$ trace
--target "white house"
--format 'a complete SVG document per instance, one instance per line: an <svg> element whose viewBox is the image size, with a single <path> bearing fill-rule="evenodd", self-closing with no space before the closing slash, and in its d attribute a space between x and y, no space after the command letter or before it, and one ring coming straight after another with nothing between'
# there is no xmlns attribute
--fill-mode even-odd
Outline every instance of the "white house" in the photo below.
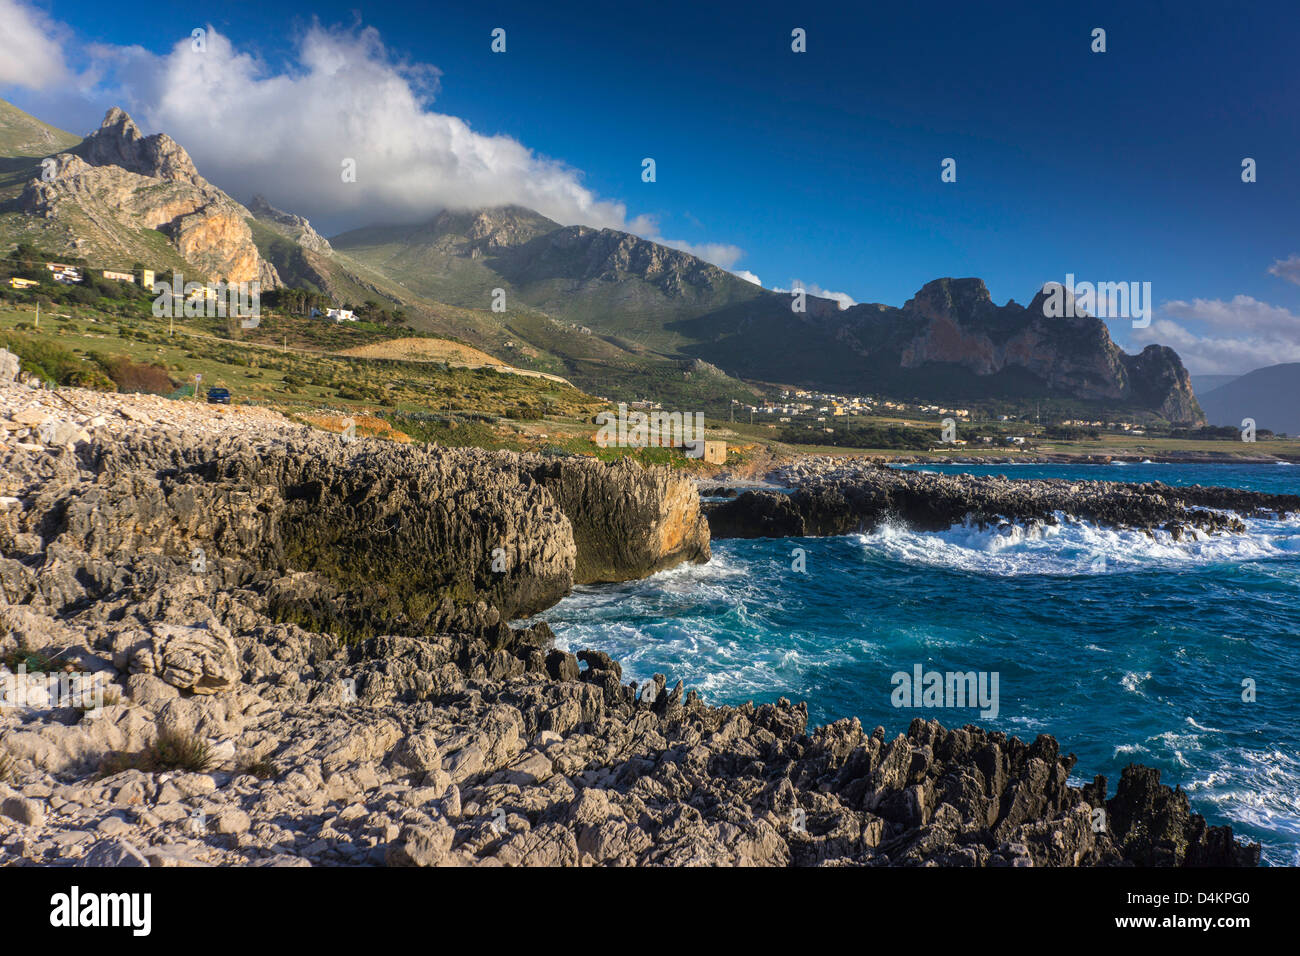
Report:
<svg viewBox="0 0 1300 956"><path fill-rule="evenodd" d="M323 316L336 322L351 321L357 321L355 314L352 310L337 309L333 308L323 311L313 308L311 314L312 317Z"/></svg>

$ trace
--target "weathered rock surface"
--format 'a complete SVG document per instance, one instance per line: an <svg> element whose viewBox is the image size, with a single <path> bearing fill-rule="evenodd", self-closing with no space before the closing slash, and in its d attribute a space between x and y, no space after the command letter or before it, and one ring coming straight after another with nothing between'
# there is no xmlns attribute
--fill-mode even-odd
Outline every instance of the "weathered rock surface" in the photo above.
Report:
<svg viewBox="0 0 1300 956"><path fill-rule="evenodd" d="M708 556L708 534L693 486L663 469L397 444L365 439L352 442L299 428L282 428L268 441L236 428L201 436L165 427L118 429L91 426L81 442L53 456L42 447L0 446L0 497L14 501L0 512L0 585L15 603L34 603L61 611L131 589L156 589L165 581L197 595L232 587L253 588L274 617L349 634L416 633L445 626L491 625L550 607L578 581L628 579ZM68 409L45 408L24 396L11 417L28 435ZM196 663L170 664L160 659L152 672L191 671ZM190 414L182 403L164 403L157 414ZM78 402L104 401L73 389ZM196 687L222 679L209 671Z"/></svg>
<svg viewBox="0 0 1300 956"><path fill-rule="evenodd" d="M329 254L333 251L328 241L315 230L306 218L280 210L271 205L265 197L259 194L255 196L248 205L249 210L257 219L274 224L306 250L321 254Z"/></svg>
<svg viewBox="0 0 1300 956"><path fill-rule="evenodd" d="M572 523L577 552L574 582L583 584L621 581L645 576L686 561L697 563L709 560L709 529L699 507L699 495L691 481L666 469L644 469L627 459L611 466L593 460L544 459L528 472L553 496Z"/></svg>
<svg viewBox="0 0 1300 956"><path fill-rule="evenodd" d="M1260 853L1191 812L1185 794L1161 785L1155 771L1131 766L1112 797L1103 778L1079 789L1067 783L1075 761L1046 736L1028 744L974 727L951 729L918 720L895 738L848 719L810 730L802 703L712 707L660 674L638 688L604 652L559 650L546 624L510 629L497 602L524 608L571 579L583 546L575 528L638 530L627 515L599 516L599 489L618 475L506 455L393 448L310 436L284 422L203 410L228 433L214 437L136 421L136 400L102 396L129 411L71 448L0 442L0 521L0 657L22 655L101 680L105 695L87 708L30 693L0 713L0 865L512 865L1251 865ZM658 553L698 554L698 519L671 479L624 477L629 485L611 498L646 523L630 550L603 552L591 566L622 574ZM175 767L105 765L106 756L141 753L164 733L201 739L207 764ZM329 608L336 622L384 619L407 625L405 633L333 632L284 619L284 594ZM494 582L489 549L506 530L535 568L526 581ZM443 625L421 630L416 596L428 588L463 589L477 605L423 618ZM0 412L33 407L27 390L0 387ZM60 392L75 404L93 401L89 394ZM191 550L206 545L201 571Z"/></svg>
<svg viewBox="0 0 1300 956"><path fill-rule="evenodd" d="M20 362L17 356L5 349L0 349L0 384L8 384L13 382L17 377L20 370Z"/></svg>

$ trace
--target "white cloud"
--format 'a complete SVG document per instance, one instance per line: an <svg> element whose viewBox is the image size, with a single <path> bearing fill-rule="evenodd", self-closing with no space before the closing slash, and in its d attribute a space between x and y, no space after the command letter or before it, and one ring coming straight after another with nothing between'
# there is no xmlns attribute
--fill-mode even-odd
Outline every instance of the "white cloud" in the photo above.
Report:
<svg viewBox="0 0 1300 956"><path fill-rule="evenodd" d="M845 310L858 303L846 293L827 290L815 283L806 283L798 278L791 280L790 289L773 287L773 291L785 293L794 290L803 289L809 295L834 301L836 302L840 310Z"/></svg>
<svg viewBox="0 0 1300 956"><path fill-rule="evenodd" d="M293 72L271 73L255 57L237 50L228 38L209 27L206 52L194 52L187 38L161 59L139 50L121 51L127 67L147 76L135 107L149 127L166 131L190 151L203 174L243 199L260 190L277 205L341 226L424 219L441 208L466 208L517 203L563 223L646 230L649 220L630 221L624 204L602 199L582 185L580 173L561 162L541 156L509 136L479 134L460 118L428 110L415 85L428 79L391 60L376 29L341 30L312 25L303 36ZM343 182L343 160L355 160L356 182Z"/></svg>
<svg viewBox="0 0 1300 956"><path fill-rule="evenodd" d="M1288 259L1277 259L1268 269L1269 273L1296 284L1300 284L1300 255L1291 255Z"/></svg>
<svg viewBox="0 0 1300 956"><path fill-rule="evenodd" d="M734 270L733 274L746 281L762 287L761 279L755 274L747 270Z"/></svg>
<svg viewBox="0 0 1300 956"><path fill-rule="evenodd" d="M1132 338L1141 346L1153 343L1168 345L1178 352L1189 371L1198 374L1237 374L1280 363L1300 361L1300 317L1283 308L1241 294L1228 301L1197 299L1190 302L1178 300L1162 304L1158 317L1148 328L1132 330Z"/></svg>
<svg viewBox="0 0 1300 956"><path fill-rule="evenodd" d="M440 74L435 68L396 61L374 28L330 28L314 22L300 37L289 66L276 71L209 25L206 29L206 50L197 53L187 35L162 56L138 46L91 45L80 57L91 61L77 81L98 102L124 106L146 132L165 131L188 150L203 176L245 203L259 191L278 207L307 216L326 233L369 224L424 221L441 209L520 204L562 223L625 230L729 268L745 255L737 245L664 239L653 216L630 216L624 203L599 196L584 185L581 172L559 160L540 155L511 136L477 133L465 120L429 108ZM0 0L0 21L31 24L40 17L10 0ZM29 40L41 60L64 63L57 42ZM68 115L67 89L39 98ZM356 160L356 182L343 182L343 160ZM0 85L14 82L7 60L0 68Z"/></svg>
<svg viewBox="0 0 1300 956"><path fill-rule="evenodd" d="M71 78L61 47L62 29L38 10L20 5L16 0L0 0L0 85L12 86L35 90L44 90Z"/></svg>
<svg viewBox="0 0 1300 956"><path fill-rule="evenodd" d="M734 245L721 243L712 243L694 244L681 240L668 239L649 234L645 237L660 244L701 258L727 270L744 255L744 250Z"/></svg>
<svg viewBox="0 0 1300 956"><path fill-rule="evenodd" d="M1161 306L1161 313L1188 321L1200 322L1215 328L1257 332L1283 332L1293 336L1300 332L1300 319L1286 308L1275 306L1246 295L1238 295L1229 300L1217 300L1196 299L1189 302L1178 300L1165 303Z"/></svg>

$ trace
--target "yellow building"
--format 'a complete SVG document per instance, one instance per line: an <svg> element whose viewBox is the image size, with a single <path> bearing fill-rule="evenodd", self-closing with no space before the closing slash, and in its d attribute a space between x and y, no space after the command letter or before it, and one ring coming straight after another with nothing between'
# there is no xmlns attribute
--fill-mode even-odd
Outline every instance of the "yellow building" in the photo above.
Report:
<svg viewBox="0 0 1300 956"><path fill-rule="evenodd" d="M15 277L11 277L9 281L10 287L16 289L26 289L40 285L37 281Z"/></svg>

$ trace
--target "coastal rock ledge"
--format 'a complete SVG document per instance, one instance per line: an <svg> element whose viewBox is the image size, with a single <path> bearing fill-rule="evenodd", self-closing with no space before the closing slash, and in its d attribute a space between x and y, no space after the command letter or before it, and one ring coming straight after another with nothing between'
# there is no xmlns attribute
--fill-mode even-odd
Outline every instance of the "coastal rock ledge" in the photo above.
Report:
<svg viewBox="0 0 1300 956"><path fill-rule="evenodd" d="M1264 493L1223 487L1171 486L1158 481L1139 484L1101 481L1037 480L908 471L871 464L854 464L806 477L790 494L767 490L749 491L731 500L706 507L713 538L806 537L866 533L894 520L920 531L942 531L965 522L982 528L1004 528L1010 525L1051 525L1063 520L1082 520L1105 526L1148 532L1165 531L1177 540L1190 533L1244 532L1243 517L1279 518L1300 512L1300 496Z"/></svg>
<svg viewBox="0 0 1300 956"><path fill-rule="evenodd" d="M951 729L918 719L894 738L849 719L809 729L806 704L715 707L659 674L638 687L606 653L560 650L547 624L510 628L507 619L550 605L579 580L617 580L708 555L706 532L689 485L667 473L505 454L341 442L257 409L204 407L144 397L0 386L0 679L29 674L23 696L0 708L0 865L957 865L962 866L1255 865L1260 853L1191 811L1186 795L1145 767L1127 767L1112 795L1102 777L1081 788L1068 783L1075 760L1044 735L1029 743L974 727ZM29 679L37 671L101 683L103 699L74 707Z"/></svg>

